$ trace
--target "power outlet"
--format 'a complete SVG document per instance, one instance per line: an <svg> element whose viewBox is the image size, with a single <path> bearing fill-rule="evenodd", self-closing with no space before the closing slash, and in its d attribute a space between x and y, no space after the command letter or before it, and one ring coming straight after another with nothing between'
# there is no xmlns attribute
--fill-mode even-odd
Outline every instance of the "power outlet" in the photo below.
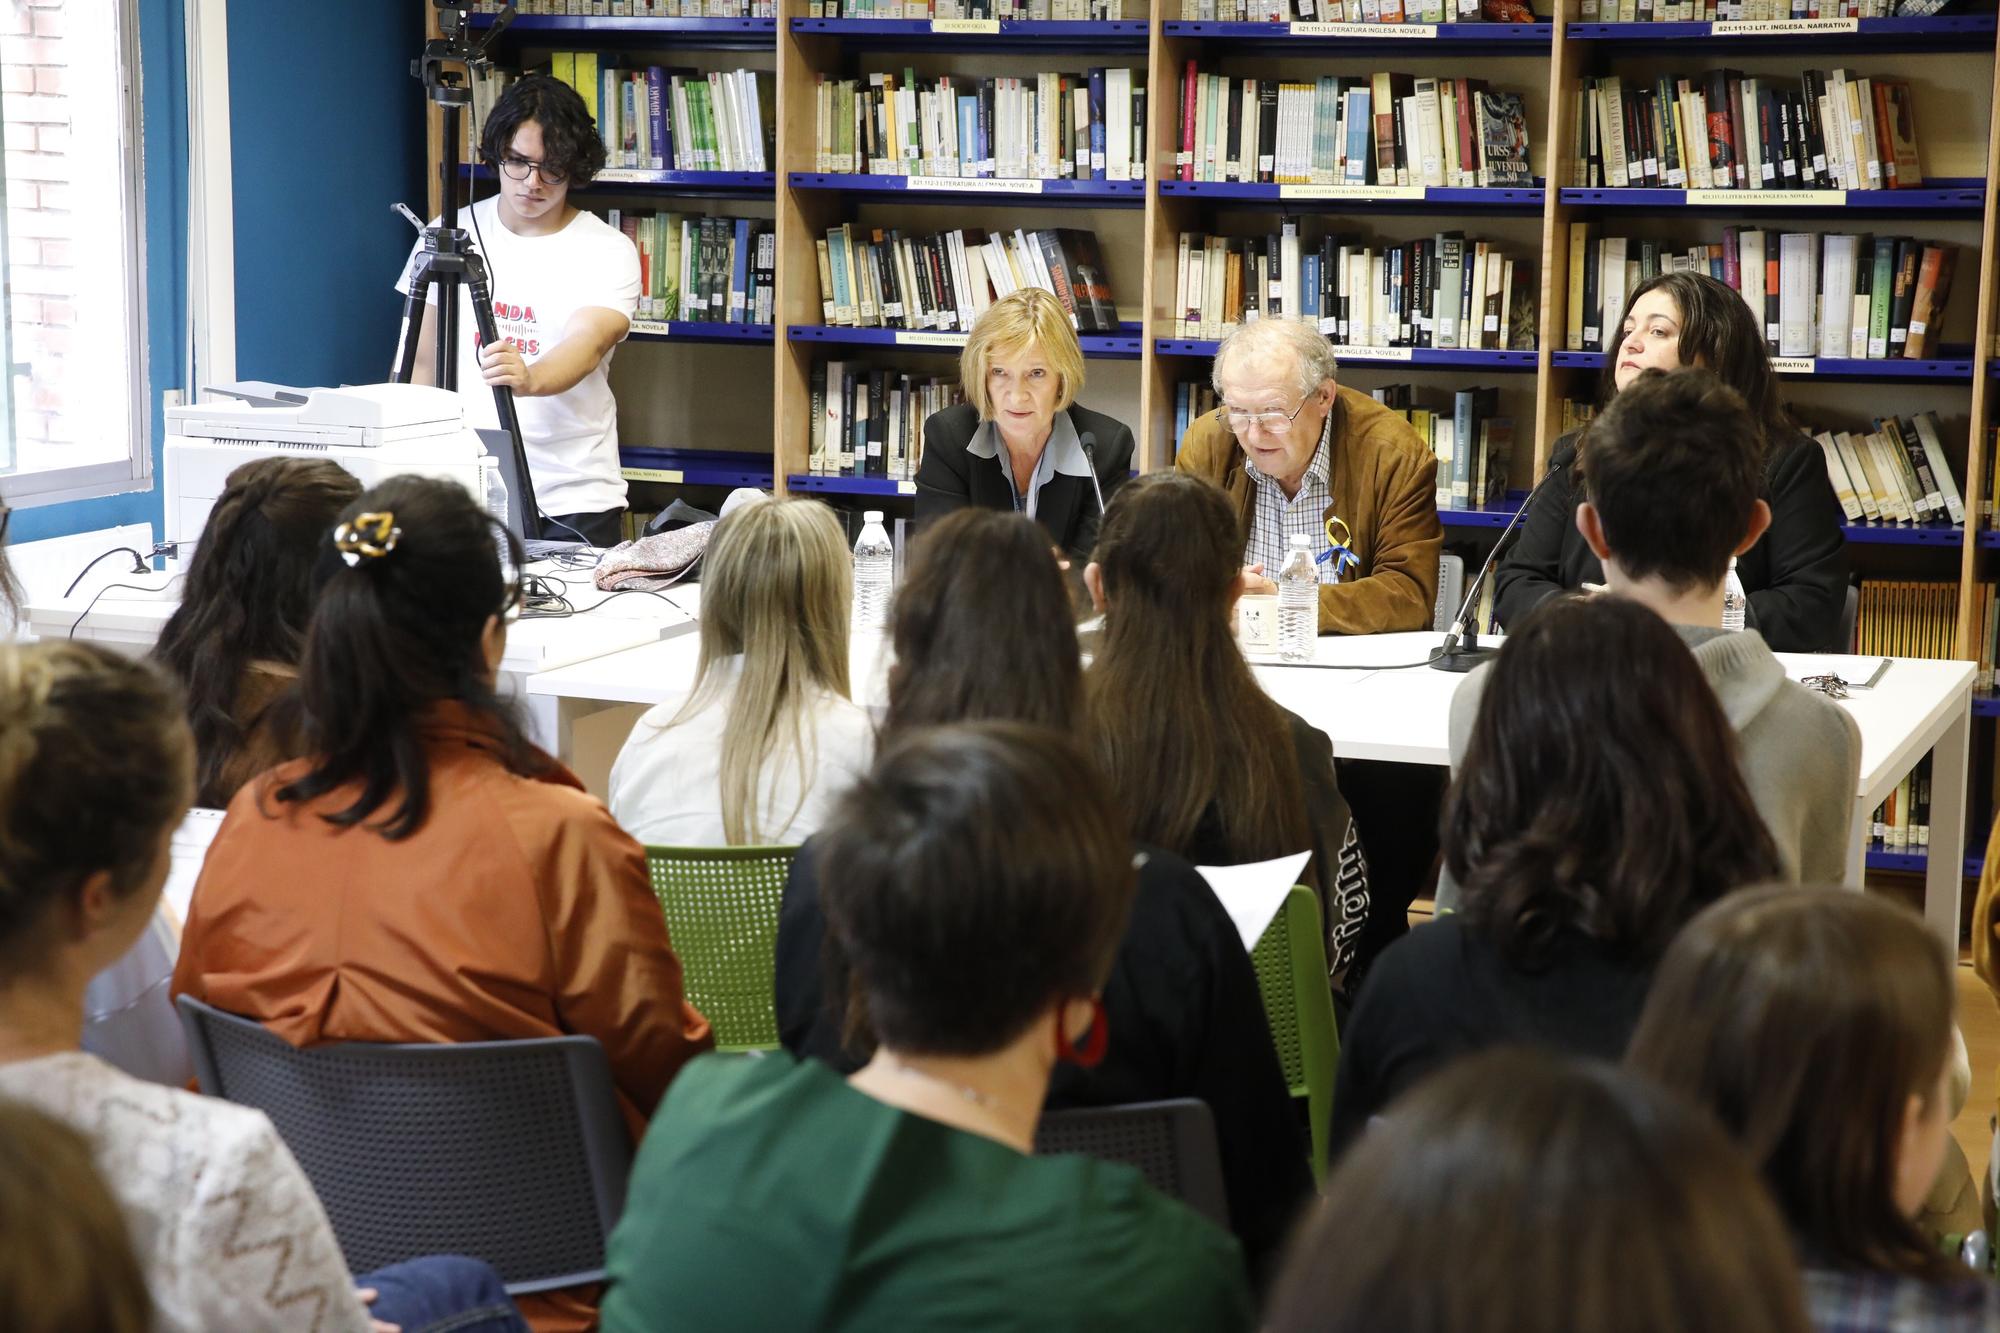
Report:
<svg viewBox="0 0 2000 1333"><path fill-rule="evenodd" d="M168 388L161 391L161 398L163 411L184 405L185 398L183 390L176 388Z"/></svg>

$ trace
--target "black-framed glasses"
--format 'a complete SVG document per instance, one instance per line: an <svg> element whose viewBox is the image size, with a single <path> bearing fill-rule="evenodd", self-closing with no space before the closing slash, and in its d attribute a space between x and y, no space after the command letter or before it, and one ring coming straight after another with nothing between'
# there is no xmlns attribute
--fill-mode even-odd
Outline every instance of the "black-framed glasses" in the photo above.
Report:
<svg viewBox="0 0 2000 1333"><path fill-rule="evenodd" d="M509 178L518 182L526 182L531 172L539 174L544 184L555 186L563 184L567 178L567 172L553 169L546 164L518 157L509 156L501 159L500 166Z"/></svg>
<svg viewBox="0 0 2000 1333"><path fill-rule="evenodd" d="M1227 425L1232 432L1239 435L1253 422L1265 434L1278 435L1288 433L1312 395L1308 395L1289 413L1278 411L1245 412L1224 408L1218 409L1218 415Z"/></svg>

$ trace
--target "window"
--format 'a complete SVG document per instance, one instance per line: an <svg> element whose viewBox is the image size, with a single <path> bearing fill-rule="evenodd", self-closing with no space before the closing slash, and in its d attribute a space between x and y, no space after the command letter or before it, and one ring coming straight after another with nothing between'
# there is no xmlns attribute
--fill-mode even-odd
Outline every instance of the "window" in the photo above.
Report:
<svg viewBox="0 0 2000 1333"><path fill-rule="evenodd" d="M6 220L0 250L5 279L0 327L0 490L15 507L134 489L149 476L148 405L142 381L144 315L138 258L141 218L136 5L98 0L0 0L0 189ZM104 71L117 71L116 83L108 86Z"/></svg>

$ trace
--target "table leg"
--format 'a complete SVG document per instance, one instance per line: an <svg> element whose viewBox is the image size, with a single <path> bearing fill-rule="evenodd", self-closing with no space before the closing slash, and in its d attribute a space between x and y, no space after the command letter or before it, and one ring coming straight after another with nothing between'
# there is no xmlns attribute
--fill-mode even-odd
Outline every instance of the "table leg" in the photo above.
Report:
<svg viewBox="0 0 2000 1333"><path fill-rule="evenodd" d="M1872 840L1872 817L1875 807L1866 798L1856 797L1853 814L1845 875L1843 881L1843 886L1859 891L1865 888L1865 854Z"/></svg>
<svg viewBox="0 0 2000 1333"><path fill-rule="evenodd" d="M1961 700L1956 714L1941 733L1932 750L1931 819L1925 882L1924 909L1927 922L1944 938L1956 958L1959 941L1966 833L1967 772L1970 729L1970 695Z"/></svg>

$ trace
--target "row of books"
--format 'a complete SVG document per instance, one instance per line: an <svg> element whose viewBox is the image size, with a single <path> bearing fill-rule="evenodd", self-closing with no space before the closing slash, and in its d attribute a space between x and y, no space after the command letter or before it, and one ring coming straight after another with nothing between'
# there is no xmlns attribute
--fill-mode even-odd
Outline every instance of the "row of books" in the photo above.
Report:
<svg viewBox="0 0 2000 1333"><path fill-rule="evenodd" d="M1492 507L1505 499L1514 442L1514 420L1498 413L1499 390L1485 386L1454 391L1449 411L1417 405L1412 385L1398 384L1371 390L1372 396L1406 419L1436 457L1435 503L1439 510L1459 510Z"/></svg>
<svg viewBox="0 0 2000 1333"><path fill-rule="evenodd" d="M1902 854L1928 851L1930 830L1932 758L1927 752L1912 772L1906 775L1873 814L1870 835L1871 850Z"/></svg>
<svg viewBox="0 0 2000 1333"><path fill-rule="evenodd" d="M815 170L828 173L861 173L954 178L1144 180L1145 88L1130 68L1095 67L1080 75L1047 70L1028 77L942 77L920 84L914 71L906 68L900 82L894 73L874 73L855 79L816 77Z"/></svg>
<svg viewBox="0 0 2000 1333"><path fill-rule="evenodd" d="M1955 654L1959 587L1956 581L1862 580L1859 585L1855 653L1864 656L1894 656L1947 659Z"/></svg>
<svg viewBox="0 0 2000 1333"><path fill-rule="evenodd" d="M1796 89L1728 68L1693 76L1662 75L1649 84L1612 75L1578 80L1571 175L1572 187L1652 187L1760 190L1784 189L1871 190L1922 187L1912 89L1904 80L1860 78L1843 69L1804 71Z"/></svg>
<svg viewBox="0 0 2000 1333"><path fill-rule="evenodd" d="M970 228L924 236L907 236L897 229L862 231L845 222L815 241L824 321L832 326L968 332L992 301L1023 287L1042 287L1060 299L1080 333L1110 332L1118 328L1116 310L1095 234L1078 229L1015 230L1011 233Z"/></svg>
<svg viewBox="0 0 2000 1333"><path fill-rule="evenodd" d="M557 52L551 54L551 73L577 90L596 122L611 167L659 170L757 172L767 170L766 142L769 131L763 117L758 71L747 69L703 73L662 67L621 68L602 61L596 51Z"/></svg>
<svg viewBox="0 0 2000 1333"><path fill-rule="evenodd" d="M1134 0L808 0L808 16L812 18L1071 21L1099 22L1148 17L1149 10Z"/></svg>
<svg viewBox="0 0 2000 1333"><path fill-rule="evenodd" d="M1609 347L1617 341L1629 291L1662 272L1704 272L1735 288L1764 327L1766 344L1774 356L1868 359L1915 359L1934 354L1955 270L1956 248L1950 244L1887 236L1770 232L1748 227L1724 227L1721 241L1674 252L1652 241L1601 235L1593 223L1575 222L1570 225L1566 345L1570 351Z"/></svg>
<svg viewBox="0 0 2000 1333"><path fill-rule="evenodd" d="M1220 338L1230 326L1254 318L1310 319L1339 347L1533 350L1536 336L1535 286L1525 262L1506 258L1497 245L1453 231L1398 245L1373 246L1337 236L1302 243L1296 221L1285 221L1279 233L1245 238L1182 232L1176 256L1175 337Z"/></svg>
<svg viewBox="0 0 2000 1333"><path fill-rule="evenodd" d="M1959 484L1952 472L1935 412L1925 411L1912 416L1875 418L1873 432L1819 431L1814 437L1822 449L1829 478L1848 520L1917 523L1944 521L1962 525L1966 516Z"/></svg>
<svg viewBox="0 0 2000 1333"><path fill-rule="evenodd" d="M1498 187L1532 185L1525 101L1519 94L1491 91L1482 80L1379 72L1363 77L1321 76L1310 82L1201 73L1191 59L1183 70L1177 173L1183 181L1253 181L1285 184Z"/></svg>
<svg viewBox="0 0 2000 1333"><path fill-rule="evenodd" d="M1992 693L2000 672L2000 631L2000 585L1990 582L1977 584L1974 596L1974 613L1978 627L1975 640L1975 659L1977 663L1974 685L1975 690L1982 693Z"/></svg>
<svg viewBox="0 0 2000 1333"><path fill-rule="evenodd" d="M775 17L775 0L476 0L472 12L493 14L509 7L523 15L561 15L591 17L715 18Z"/></svg>
<svg viewBox="0 0 2000 1333"><path fill-rule="evenodd" d="M1186 21L1211 22L1328 22L1433 24L1447 22L1533 22L1535 17L1525 0L1181 0L1179 19Z"/></svg>
<svg viewBox="0 0 2000 1333"><path fill-rule="evenodd" d="M812 475L872 477L906 481L914 477L921 460L923 425L929 414L965 401L961 387L951 379L919 376L840 360L815 363L810 376L811 433L807 468Z"/></svg>
<svg viewBox="0 0 2000 1333"><path fill-rule="evenodd" d="M1869 18L1934 15L1941 12L1948 0L1581 0L1580 14L1583 22L1703 21L1753 21L1772 22L1834 18Z"/></svg>
<svg viewBox="0 0 2000 1333"><path fill-rule="evenodd" d="M641 287L636 312L639 320L709 322L766 325L773 323L777 243L772 223L766 220L609 210L605 220L634 240L641 262Z"/></svg>

